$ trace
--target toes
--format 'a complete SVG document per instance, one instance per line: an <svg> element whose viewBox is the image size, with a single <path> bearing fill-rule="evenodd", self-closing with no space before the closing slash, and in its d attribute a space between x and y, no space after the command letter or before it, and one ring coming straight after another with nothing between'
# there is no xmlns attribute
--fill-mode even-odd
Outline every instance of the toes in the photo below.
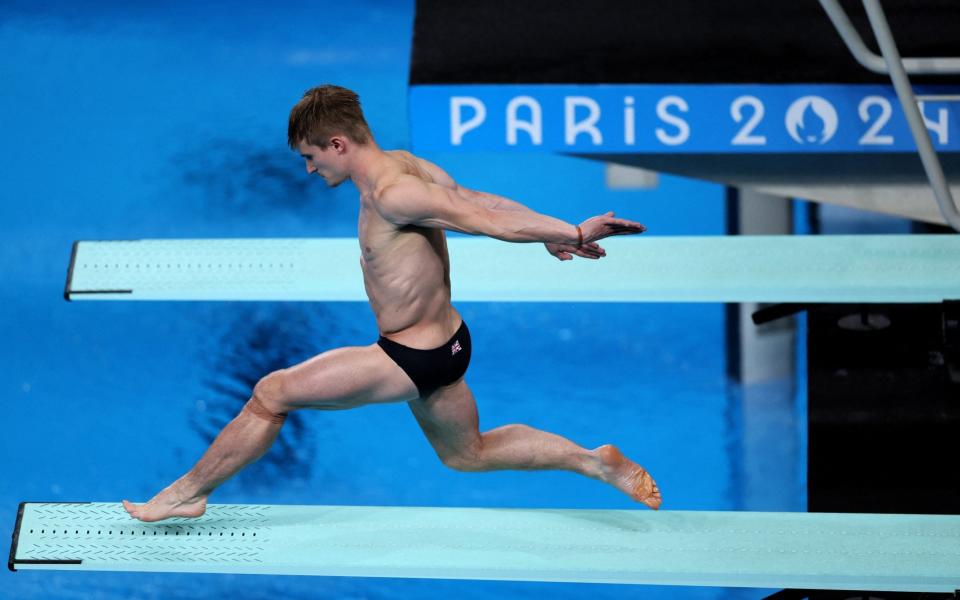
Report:
<svg viewBox="0 0 960 600"><path fill-rule="evenodd" d="M122 503L124 508L129 515L134 518L142 520L141 515L140 507L124 499Z"/></svg>
<svg viewBox="0 0 960 600"><path fill-rule="evenodd" d="M654 510L658 510L662 500L660 490L655 482L646 470L641 469L641 474L639 478L639 484L635 488L637 498L642 502Z"/></svg>

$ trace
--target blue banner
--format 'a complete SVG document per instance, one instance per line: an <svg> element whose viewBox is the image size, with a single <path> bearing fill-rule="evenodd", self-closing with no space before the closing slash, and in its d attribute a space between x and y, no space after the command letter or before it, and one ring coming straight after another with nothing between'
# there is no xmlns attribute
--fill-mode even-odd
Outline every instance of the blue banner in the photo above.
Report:
<svg viewBox="0 0 960 600"><path fill-rule="evenodd" d="M889 85L804 84L677 85L673 84L611 85L435 85L413 86L409 92L413 148L417 151L529 151L584 153L785 153L914 152L916 147L894 90ZM960 89L956 86L919 86L915 88L936 151L960 152Z"/></svg>

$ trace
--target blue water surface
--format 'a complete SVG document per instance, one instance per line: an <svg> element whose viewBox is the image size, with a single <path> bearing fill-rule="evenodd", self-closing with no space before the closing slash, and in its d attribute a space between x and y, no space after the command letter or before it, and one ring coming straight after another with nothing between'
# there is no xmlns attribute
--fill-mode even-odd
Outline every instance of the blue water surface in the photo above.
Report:
<svg viewBox="0 0 960 600"><path fill-rule="evenodd" d="M330 81L358 91L377 140L384 148L407 147L406 86L413 16L412 2L129 3L101 2L7 2L0 7L0 224L0 263L5 284L0 287L0 381L7 425L0 442L6 460L0 496L0 536L9 539L19 501L144 501L190 467L218 430L240 409L251 387L262 375L336 346L371 344L378 334L369 306L357 303L65 302L62 296L71 243L79 239L355 236L358 202L352 185L326 190L285 146L288 109L308 87ZM456 305L471 327L475 347L468 379L477 397L482 430L514 422L554 431L588 448L614 442L656 476L668 510L802 510L801 387L791 379L743 388L725 377L723 307L715 304L464 303ZM271 453L217 490L213 502L503 507L638 508L630 499L604 484L563 472L458 473L441 465L404 404L294 415ZM14 598L317 598L548 597L567 598L761 598L769 591L549 583L28 571L2 575L0 596ZM646 223L650 235L723 234L723 191L719 186L663 175L653 191L607 191L602 164L559 155L430 155L464 185L513 197L537 210L573 222L610 210Z"/></svg>

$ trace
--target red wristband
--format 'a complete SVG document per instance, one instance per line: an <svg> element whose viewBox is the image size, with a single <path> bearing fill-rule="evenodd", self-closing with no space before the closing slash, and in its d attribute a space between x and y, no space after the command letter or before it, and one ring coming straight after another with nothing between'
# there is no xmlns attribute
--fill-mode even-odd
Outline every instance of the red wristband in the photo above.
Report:
<svg viewBox="0 0 960 600"><path fill-rule="evenodd" d="M577 247L579 248L582 247L583 243L583 235L581 227L578 224L577 228L578 236L578 243Z"/></svg>

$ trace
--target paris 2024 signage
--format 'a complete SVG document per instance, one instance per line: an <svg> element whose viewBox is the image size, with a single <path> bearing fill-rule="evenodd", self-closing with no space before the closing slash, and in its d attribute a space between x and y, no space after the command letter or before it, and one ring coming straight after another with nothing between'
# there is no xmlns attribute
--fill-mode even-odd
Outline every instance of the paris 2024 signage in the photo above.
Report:
<svg viewBox="0 0 960 600"><path fill-rule="evenodd" d="M410 108L413 147L417 151L533 151L575 153L837 153L863 152L886 153L915 152L913 139L893 87L884 85L808 84L761 85L672 85L643 84L631 85L555 85L493 84L489 85L423 85L410 88ZM917 86L916 93L933 145L938 152L960 152L960 87Z"/></svg>

